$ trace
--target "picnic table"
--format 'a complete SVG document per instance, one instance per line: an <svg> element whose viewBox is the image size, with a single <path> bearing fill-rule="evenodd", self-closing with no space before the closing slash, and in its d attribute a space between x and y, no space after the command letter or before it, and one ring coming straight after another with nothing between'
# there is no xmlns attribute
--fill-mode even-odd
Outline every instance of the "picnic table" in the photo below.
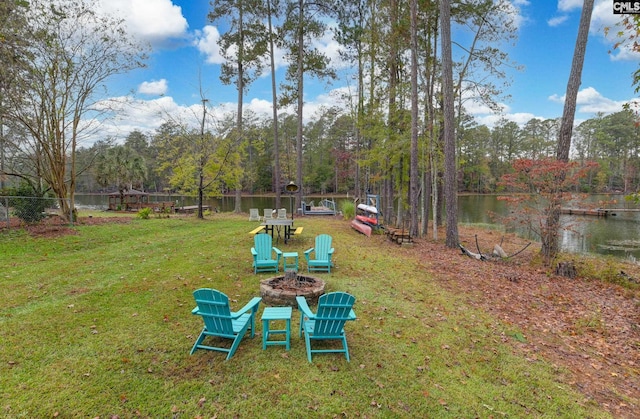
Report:
<svg viewBox="0 0 640 419"><path fill-rule="evenodd" d="M277 233L276 242L278 242L283 236L285 244L290 240L292 235L296 231L293 227L294 220L290 219L266 219L262 224L265 228L266 233L270 233L273 239L274 237L274 229Z"/></svg>

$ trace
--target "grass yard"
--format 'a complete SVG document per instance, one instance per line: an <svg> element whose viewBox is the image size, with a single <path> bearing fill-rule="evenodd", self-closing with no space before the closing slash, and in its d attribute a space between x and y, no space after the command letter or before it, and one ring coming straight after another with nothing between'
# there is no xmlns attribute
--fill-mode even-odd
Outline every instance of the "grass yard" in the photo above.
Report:
<svg viewBox="0 0 640 419"><path fill-rule="evenodd" d="M329 274L317 274L327 282L327 291L345 291L355 295L358 320L346 325L351 361L338 354L315 355L313 364L307 361L303 339L292 333L291 351L276 346L262 350L259 307L256 338L245 337L233 359L225 362L223 353L200 350L190 357L189 352L202 327L202 319L189 313L195 304L191 292L202 287L216 288L231 297L234 310L259 294L259 281L272 274L253 275L250 250L254 239L247 233L257 225L243 216L216 214L205 220L186 218L137 220L124 224L81 225L74 228L77 234L37 239L20 230L0 233L0 416L10 418L138 417L217 418L271 417L464 418L532 417L603 418L611 416L561 381L562 368L543 361L527 359L518 349L519 339L503 340L512 327L467 304L463 297L444 290L405 249L386 241L383 235L367 238L349 229L347 221L325 217L295 219L296 226L304 226L304 233L287 244L276 244L284 251L298 251L304 268L303 251L312 246L315 235L325 233L333 235L336 268ZM299 317L295 309L291 329L297 332Z"/></svg>

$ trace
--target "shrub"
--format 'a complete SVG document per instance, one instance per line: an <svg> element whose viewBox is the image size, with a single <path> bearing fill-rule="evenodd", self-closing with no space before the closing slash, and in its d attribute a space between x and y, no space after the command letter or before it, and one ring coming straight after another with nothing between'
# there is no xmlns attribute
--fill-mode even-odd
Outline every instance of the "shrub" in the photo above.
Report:
<svg viewBox="0 0 640 419"><path fill-rule="evenodd" d="M537 160L525 159L518 159L513 162L513 171L502 176L499 184L514 194L497 198L506 201L511 211L503 220L506 224L515 226L520 225L538 236L541 242L541 252L544 258L544 262L548 267L558 254L559 244L559 233L560 228L569 229L560 223L560 215L562 206L578 197L570 191L575 191L581 179L585 178L590 171L597 167L597 163L585 162L581 165L576 162L564 162L551 158Z"/></svg>
<svg viewBox="0 0 640 419"><path fill-rule="evenodd" d="M42 220L45 216L45 210L47 207L47 200L44 196L40 195L28 185L25 185L15 190L16 197L10 200L9 204L13 209L14 215L27 223L36 223Z"/></svg>
<svg viewBox="0 0 640 419"><path fill-rule="evenodd" d="M342 211L344 219L348 220L354 218L355 216L356 211L356 207L354 203L350 201L346 201L342 203Z"/></svg>
<svg viewBox="0 0 640 419"><path fill-rule="evenodd" d="M137 214L137 218L144 219L149 219L152 212L152 209L148 207L147 207L139 210Z"/></svg>

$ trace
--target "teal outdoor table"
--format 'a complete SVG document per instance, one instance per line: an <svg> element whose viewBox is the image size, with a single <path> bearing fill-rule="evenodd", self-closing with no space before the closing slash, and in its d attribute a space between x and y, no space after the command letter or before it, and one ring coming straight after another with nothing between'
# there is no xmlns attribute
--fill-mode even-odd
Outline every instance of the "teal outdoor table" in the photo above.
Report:
<svg viewBox="0 0 640 419"><path fill-rule="evenodd" d="M262 316L263 328L263 350L265 350L267 346L278 345L286 345L286 350L290 350L291 321L292 309L291 307L268 307L264 309ZM270 321L285 321L285 329L270 329ZM268 340L274 335L279 335L284 334L286 338L283 340Z"/></svg>

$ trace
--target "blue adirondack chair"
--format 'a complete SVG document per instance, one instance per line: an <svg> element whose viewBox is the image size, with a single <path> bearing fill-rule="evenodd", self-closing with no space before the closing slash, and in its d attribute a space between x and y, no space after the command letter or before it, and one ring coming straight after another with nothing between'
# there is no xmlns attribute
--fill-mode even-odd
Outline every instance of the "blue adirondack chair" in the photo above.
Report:
<svg viewBox="0 0 640 419"><path fill-rule="evenodd" d="M312 363L312 353L344 353L348 362L350 358L344 327L346 321L355 320L356 316L352 308L355 301L355 297L347 293L341 292L334 292L322 295L319 299L317 310L315 314L311 312L305 298L302 296L295 297L301 314L299 336L304 333L308 360ZM342 342L342 348L336 348L312 349L311 341L319 341L321 340L338 340Z"/></svg>
<svg viewBox="0 0 640 419"><path fill-rule="evenodd" d="M197 349L203 349L223 352L227 353L227 360L233 356L248 329L251 329L251 339L255 333L255 317L261 298L256 296L240 310L236 312L231 312L227 295L218 290L204 288L193 291L197 306L192 310L192 314L202 316L205 325L189 354L193 354ZM207 336L231 339L232 343L230 348L218 346L210 346L202 344Z"/></svg>
<svg viewBox="0 0 640 419"><path fill-rule="evenodd" d="M315 247L308 249L304 253L307 262L308 272L317 271L325 271L330 273L332 265L332 261L331 259L334 252L334 248L332 248L332 237L326 234L322 234L315 237ZM314 259L311 259L311 254L314 253Z"/></svg>
<svg viewBox="0 0 640 419"><path fill-rule="evenodd" d="M269 272L273 271L277 273L279 269L279 262L283 252L279 249L272 246L272 236L262 233L254 235L254 247L251 248L251 252L253 257L253 261L254 273L263 272ZM275 252L275 258L272 256Z"/></svg>

